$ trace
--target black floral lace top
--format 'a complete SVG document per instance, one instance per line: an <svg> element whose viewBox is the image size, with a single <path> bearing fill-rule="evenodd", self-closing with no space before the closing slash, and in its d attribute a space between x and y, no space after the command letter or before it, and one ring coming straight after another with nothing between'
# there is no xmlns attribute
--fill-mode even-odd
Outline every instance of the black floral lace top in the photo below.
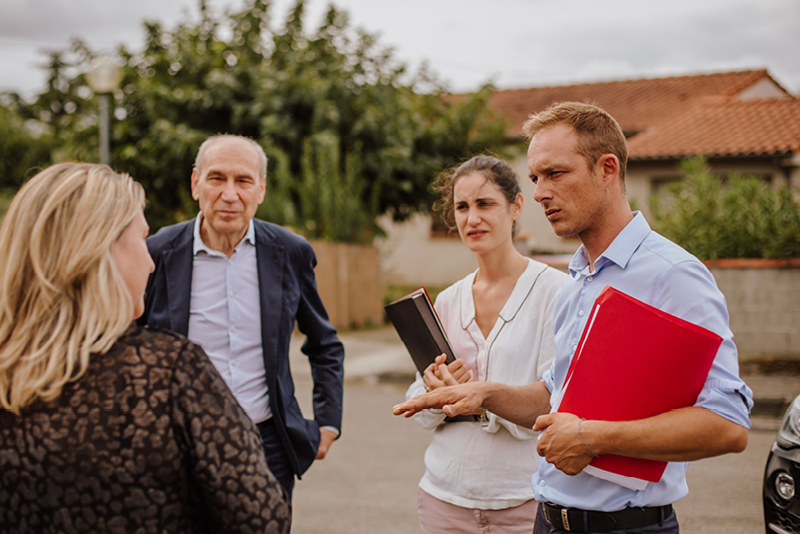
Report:
<svg viewBox="0 0 800 534"><path fill-rule="evenodd" d="M254 426L200 347L180 336L156 329L133 327L104 355L93 357L86 375L65 387L58 401L33 405L18 416L0 409L0 533L235 533L287 533L290 527L290 507L278 482L268 470L261 443Z"/></svg>

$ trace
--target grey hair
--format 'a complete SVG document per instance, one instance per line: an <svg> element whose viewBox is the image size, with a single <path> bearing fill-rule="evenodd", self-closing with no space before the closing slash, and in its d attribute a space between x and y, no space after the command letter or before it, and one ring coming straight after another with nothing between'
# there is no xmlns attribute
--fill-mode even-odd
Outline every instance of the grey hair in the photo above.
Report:
<svg viewBox="0 0 800 534"><path fill-rule="evenodd" d="M194 166L197 171L198 175L202 175L201 165L202 159L206 150L212 145L218 141L229 139L238 139L245 142L257 151L259 159L259 171L261 180L265 179L267 171L267 157L262 147L255 140L243 136L228 134L222 134L208 137L201 145L197 154Z"/></svg>

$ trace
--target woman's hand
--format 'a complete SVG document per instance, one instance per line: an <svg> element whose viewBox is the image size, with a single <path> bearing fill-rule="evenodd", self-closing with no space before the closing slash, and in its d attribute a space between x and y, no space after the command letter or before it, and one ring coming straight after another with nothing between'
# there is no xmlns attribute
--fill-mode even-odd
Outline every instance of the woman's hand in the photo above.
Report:
<svg viewBox="0 0 800 534"><path fill-rule="evenodd" d="M423 378L427 392L440 387L456 385L468 382L473 379L473 373L461 359L456 359L448 365L444 363L446 358L445 354L438 355L434 362L426 368Z"/></svg>

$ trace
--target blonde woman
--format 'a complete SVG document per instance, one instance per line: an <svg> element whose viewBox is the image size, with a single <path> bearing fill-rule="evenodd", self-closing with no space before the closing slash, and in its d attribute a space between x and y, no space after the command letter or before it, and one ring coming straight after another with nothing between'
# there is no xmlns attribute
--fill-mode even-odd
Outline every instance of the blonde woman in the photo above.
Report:
<svg viewBox="0 0 800 534"><path fill-rule="evenodd" d="M143 312L143 291L153 266L145 241L149 230L143 214L144 192L138 182L103 165L63 163L45 169L25 184L12 201L0 232L0 370L0 532L289 532L289 509L280 486L269 471L256 430L200 348L176 334L133 326L131 321Z"/></svg>
<svg viewBox="0 0 800 534"><path fill-rule="evenodd" d="M458 358L450 365L431 365L409 388L406 395L409 399L428 390L471 380L490 381L519 385L538 382L554 358L552 315L564 274L522 255L514 248L513 238L523 202L517 175L508 163L490 156L476 156L441 176L436 185L441 195L438 205L451 228L456 228L464 244L477 256L478 269L438 294L435 307ZM418 487L418 511L422 534L469 533L531 533L537 508L529 478L537 468L536 433L489 413L482 420L468 416L447 419L441 410L428 410L413 416L420 425L434 431L432 441L425 454L426 471Z"/></svg>

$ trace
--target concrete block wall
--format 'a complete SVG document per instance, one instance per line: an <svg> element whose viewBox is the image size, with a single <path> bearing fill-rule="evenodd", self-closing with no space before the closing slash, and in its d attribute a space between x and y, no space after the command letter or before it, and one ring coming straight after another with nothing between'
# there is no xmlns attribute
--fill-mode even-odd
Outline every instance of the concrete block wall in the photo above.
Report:
<svg viewBox="0 0 800 534"><path fill-rule="evenodd" d="M721 260L708 265L726 299L730 316L730 324L741 359L764 358L800 358L800 260Z"/></svg>

